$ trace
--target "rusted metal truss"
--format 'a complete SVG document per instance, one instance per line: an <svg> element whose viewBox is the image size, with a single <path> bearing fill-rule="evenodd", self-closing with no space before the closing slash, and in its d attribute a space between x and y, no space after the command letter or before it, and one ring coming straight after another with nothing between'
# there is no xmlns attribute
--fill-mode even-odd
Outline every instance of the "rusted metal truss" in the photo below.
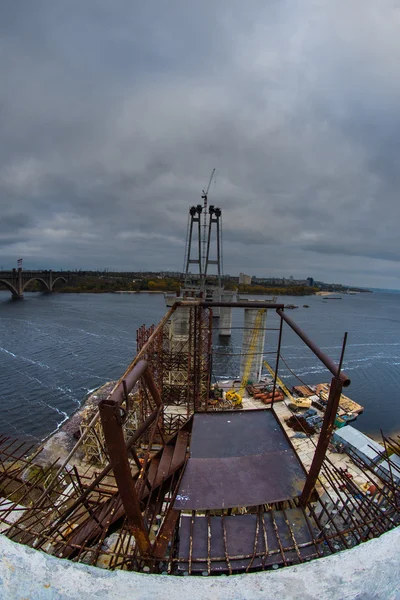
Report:
<svg viewBox="0 0 400 600"><path fill-rule="evenodd" d="M398 465L392 458L400 455L400 440L384 438L386 468L384 472L355 457L355 461L365 473L365 481L372 489L361 492L345 471L334 466L328 459L324 460L318 482L320 498L303 506L297 499L274 504L221 510L179 511L173 507L184 465L190 436L190 423L150 459L141 479L130 461L131 472L150 549L148 556L140 552L140 545L127 515L111 470L99 477L89 469L85 472L65 467L51 492L42 497L55 466L39 467L40 454L31 453L33 449L3 437L0 441L0 525L3 533L13 540L61 557L107 568L158 572L198 574L234 573L274 568L298 563L337 552L378 536L400 524Z"/></svg>
<svg viewBox="0 0 400 600"><path fill-rule="evenodd" d="M160 392L164 406L163 417L163 431L167 436L177 432L181 426L196 410L206 410L209 392L212 321L212 315L211 310L196 306L179 306L175 311L171 318L163 327L156 330L152 325L148 330L143 326L138 330L137 341L138 352L142 352L149 365L157 387ZM141 420L147 417L148 403L143 402ZM143 399L147 400L145 389L141 385L140 392Z"/></svg>
<svg viewBox="0 0 400 600"><path fill-rule="evenodd" d="M349 453L348 457L360 470L364 484L355 483L347 471L333 463L326 455L340 389L350 381L328 357L315 352L333 374L330 397L313 464L305 474L306 482L302 493L281 501L254 505L184 510L178 497L187 464L192 433L193 413L208 411L211 345L211 310L203 303L174 306L157 327L138 331L138 355L100 406L99 416L94 416L82 436L84 441L94 425L100 433L104 460L103 465L74 463L74 453L83 442L79 440L65 461L46 462L44 450L0 436L0 531L11 539L56 556L105 568L176 574L228 574L275 568L331 554L378 536L400 524L400 438L382 436L383 449L376 464ZM316 349L290 319L283 318L312 350ZM128 427L129 418L138 407L139 420L134 431ZM176 313L179 326L171 335L171 323ZM282 305L267 305L277 310L282 322ZM180 318L178 311L185 308L186 319Z"/></svg>
<svg viewBox="0 0 400 600"><path fill-rule="evenodd" d="M190 429L190 421L174 436L168 440L163 437L162 428L163 408L160 395L146 361L137 364L124 381L125 385L116 388L109 398L100 403L100 413L106 447L110 462L99 474L90 466L83 472L65 466L55 481L53 476L57 461L45 468L39 466L41 451L30 456L32 449L4 438L0 453L0 522L9 538L55 555L102 566L140 569L148 561L153 548L159 554L166 551L165 541L173 513L169 510L186 458ZM144 383L155 408L130 439L124 439L123 423L127 411L125 394L130 392L140 378ZM145 452L140 459L137 453L138 444L145 435L149 441ZM163 442L161 450L153 449L153 442L158 432ZM118 534L111 533L116 527Z"/></svg>

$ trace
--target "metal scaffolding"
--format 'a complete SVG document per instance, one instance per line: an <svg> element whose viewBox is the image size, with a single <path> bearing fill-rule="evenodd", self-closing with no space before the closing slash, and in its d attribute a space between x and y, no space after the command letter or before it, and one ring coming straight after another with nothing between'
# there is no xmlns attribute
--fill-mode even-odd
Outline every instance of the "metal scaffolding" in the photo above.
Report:
<svg viewBox="0 0 400 600"><path fill-rule="evenodd" d="M149 364L164 405L163 416L163 429L166 435L171 435L177 431L196 410L207 410L208 398L209 394L212 316L211 309L203 309L197 305L191 306L178 306L171 319L156 331L154 325L147 329L143 326L138 330L138 352L142 352ZM141 384L140 392L145 399L145 390ZM142 422L146 417L146 412L142 412ZM141 403L145 409L147 403Z"/></svg>
<svg viewBox="0 0 400 600"><path fill-rule="evenodd" d="M63 462L44 463L44 450L0 436L0 532L13 540L52 555L105 568L169 574L229 574L277 568L336 553L373 538L400 525L400 438L383 436L379 461L371 462L348 450L347 458L361 471L362 486L326 455L342 386L349 385L349 379L331 359L322 353L283 312L281 305L266 305L281 316L275 373L278 373L283 321L308 345L333 375L328 403L311 467L307 470L282 427L273 406L252 411L210 412L208 405L210 384L211 335L212 314L206 303L198 302L173 306L158 326L138 331L138 353L106 399L101 400L97 414L89 414L81 429L81 438ZM229 505L208 493L211 483L224 492L229 486L231 501ZM87 462L75 464L74 453L86 444ZM221 435L216 423L229 423L232 434ZM207 473L208 480L190 476L199 472ZM102 465L92 463L101 455ZM282 468L286 460L291 469Z"/></svg>

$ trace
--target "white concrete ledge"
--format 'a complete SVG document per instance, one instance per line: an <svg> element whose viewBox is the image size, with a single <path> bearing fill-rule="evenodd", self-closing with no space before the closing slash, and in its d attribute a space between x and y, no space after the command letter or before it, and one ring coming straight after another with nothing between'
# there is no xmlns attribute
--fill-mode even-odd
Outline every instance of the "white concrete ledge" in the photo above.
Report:
<svg viewBox="0 0 400 600"><path fill-rule="evenodd" d="M282 600L298 598L302 600L348 600L356 598L360 600L400 600L400 527L375 539L351 549L326 558L316 560L300 565L273 571L227 577L180 577L142 574L122 571L107 571L55 558L13 542L0 535L0 599L5 600L23 599L28 600L101 600L105 599L120 600L184 600L188 599L203 600Z"/></svg>

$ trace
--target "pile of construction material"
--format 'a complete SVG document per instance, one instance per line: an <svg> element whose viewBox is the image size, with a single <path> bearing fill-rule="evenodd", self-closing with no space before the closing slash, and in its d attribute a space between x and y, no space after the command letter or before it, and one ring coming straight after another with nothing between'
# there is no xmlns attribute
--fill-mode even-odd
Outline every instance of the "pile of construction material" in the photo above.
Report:
<svg viewBox="0 0 400 600"><path fill-rule="evenodd" d="M272 399L275 402L284 401L284 394L277 386L274 395L273 385L253 385L249 384L246 388L248 394L256 400L261 400L264 404L268 405L272 403Z"/></svg>

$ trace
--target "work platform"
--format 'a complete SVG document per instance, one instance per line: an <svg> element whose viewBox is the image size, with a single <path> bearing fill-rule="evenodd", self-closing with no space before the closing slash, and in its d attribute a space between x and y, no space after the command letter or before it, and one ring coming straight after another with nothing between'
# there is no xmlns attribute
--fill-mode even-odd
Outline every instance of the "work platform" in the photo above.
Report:
<svg viewBox="0 0 400 600"><path fill-rule="evenodd" d="M299 496L304 486L306 474L293 448L272 409L260 410L234 411L215 412L194 415L189 457L174 505L178 510L196 510L219 509L267 504L288 500Z"/></svg>
<svg viewBox="0 0 400 600"><path fill-rule="evenodd" d="M263 569L276 565L287 565L318 557L318 551L304 510L300 508L291 508L286 510L276 511L272 510L250 514L223 516L183 516L180 523L179 570L184 571L190 568L192 573L210 570L213 574Z"/></svg>
<svg viewBox="0 0 400 600"><path fill-rule="evenodd" d="M315 545L307 523L307 517L303 508L289 508L285 511L273 509L278 502L291 502L300 495L305 483L306 474L290 442L272 409L214 412L194 415L189 457L173 507L182 511L179 528L178 570L191 572L228 573L252 569L265 568L274 564L288 564L292 561L311 558L317 555Z"/></svg>

